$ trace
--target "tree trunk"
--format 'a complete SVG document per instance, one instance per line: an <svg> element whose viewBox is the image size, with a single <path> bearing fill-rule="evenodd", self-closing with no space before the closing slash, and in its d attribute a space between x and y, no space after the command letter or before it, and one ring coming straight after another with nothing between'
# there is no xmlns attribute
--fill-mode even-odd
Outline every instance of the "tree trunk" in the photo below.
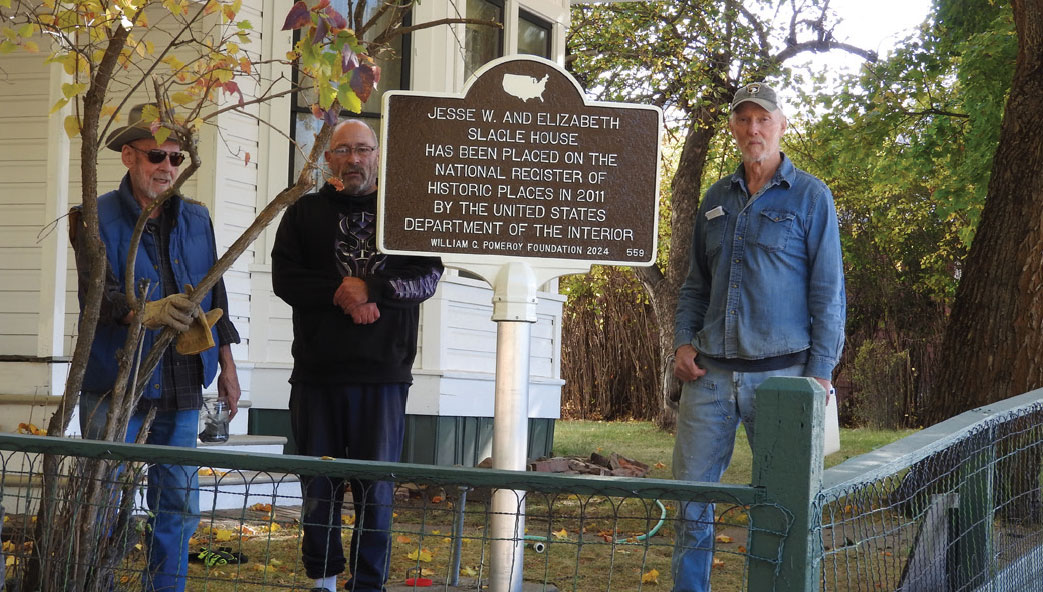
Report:
<svg viewBox="0 0 1043 592"><path fill-rule="evenodd" d="M1043 20L1043 0L1012 0L1019 47L1014 76L1005 111L984 210L959 283L941 354L939 380L925 414L925 423L932 424L969 409L1043 386L1043 226L1043 132Z"/></svg>
<svg viewBox="0 0 1043 592"><path fill-rule="evenodd" d="M675 406L668 403L681 386L672 374L674 330L674 316L680 288L689 269L691 240L697 210L701 195L701 181L711 141L716 131L721 106L708 104L693 113L677 170L672 181L671 220L671 241L665 273L655 267L635 268L635 272L647 290L657 317L662 369L662 411L657 416L656 425L664 429L672 429L676 423Z"/></svg>

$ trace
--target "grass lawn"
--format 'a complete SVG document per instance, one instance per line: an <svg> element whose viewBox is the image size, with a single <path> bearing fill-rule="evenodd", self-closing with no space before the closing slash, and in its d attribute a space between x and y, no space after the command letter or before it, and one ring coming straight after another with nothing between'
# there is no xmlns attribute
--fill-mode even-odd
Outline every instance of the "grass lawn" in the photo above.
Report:
<svg viewBox="0 0 1043 592"><path fill-rule="evenodd" d="M648 476L654 478L672 479L671 466L674 435L659 430L650 422L639 421L623 422L608 422L577 420L559 420L555 426L553 455L562 456L588 456L593 452L604 454L616 453L647 464L652 468ZM840 432L841 450L825 458L825 467L829 468L851 458L868 452L914 433L915 430L890 431L861 428L842 428ZM746 484L751 482L752 466L752 455L746 437L745 430L740 427L737 431L736 444L731 464L723 479L725 483Z"/></svg>

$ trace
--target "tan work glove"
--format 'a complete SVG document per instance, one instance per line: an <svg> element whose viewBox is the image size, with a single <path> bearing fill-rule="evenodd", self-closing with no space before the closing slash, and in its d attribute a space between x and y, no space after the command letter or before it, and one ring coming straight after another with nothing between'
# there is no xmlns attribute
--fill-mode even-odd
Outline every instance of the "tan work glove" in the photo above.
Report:
<svg viewBox="0 0 1043 592"><path fill-rule="evenodd" d="M200 308L198 313L189 330L178 336L175 346L176 351L183 355L191 355L200 353L216 345L210 328L223 316L223 309L215 308L204 314Z"/></svg>
<svg viewBox="0 0 1043 592"><path fill-rule="evenodd" d="M177 293L155 301L150 301L145 304L142 323L146 327L150 329L157 329L164 326L173 328L179 332L183 332L189 329L192 321L199 309L196 305L192 303L187 295L183 293Z"/></svg>

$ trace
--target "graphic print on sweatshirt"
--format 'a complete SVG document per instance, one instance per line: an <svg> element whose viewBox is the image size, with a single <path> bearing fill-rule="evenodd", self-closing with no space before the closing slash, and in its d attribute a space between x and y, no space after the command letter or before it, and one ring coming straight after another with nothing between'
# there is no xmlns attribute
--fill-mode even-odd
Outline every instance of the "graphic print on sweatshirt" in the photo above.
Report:
<svg viewBox="0 0 1043 592"><path fill-rule="evenodd" d="M387 256L377 252L375 241L375 214L368 212L354 212L347 215L341 214L335 241L336 260L342 275L356 277L363 279L382 268Z"/></svg>

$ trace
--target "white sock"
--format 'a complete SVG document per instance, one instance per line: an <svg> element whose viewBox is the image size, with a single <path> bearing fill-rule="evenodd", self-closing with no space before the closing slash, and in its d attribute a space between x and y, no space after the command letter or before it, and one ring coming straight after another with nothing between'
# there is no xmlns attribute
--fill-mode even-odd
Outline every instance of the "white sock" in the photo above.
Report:
<svg viewBox="0 0 1043 592"><path fill-rule="evenodd" d="M314 586L322 588L330 592L336 592L336 576L330 576L323 578L318 578L314 580Z"/></svg>

